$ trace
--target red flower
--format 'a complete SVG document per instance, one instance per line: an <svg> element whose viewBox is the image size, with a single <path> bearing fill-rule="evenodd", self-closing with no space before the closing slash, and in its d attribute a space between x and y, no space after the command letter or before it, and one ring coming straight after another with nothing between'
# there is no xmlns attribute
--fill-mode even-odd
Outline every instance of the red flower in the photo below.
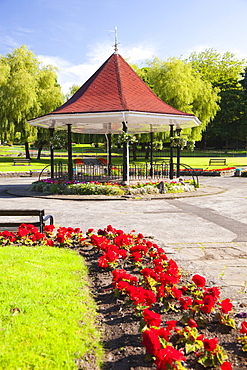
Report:
<svg viewBox="0 0 247 370"><path fill-rule="evenodd" d="M214 304L214 300L212 296L210 295L206 295L204 298L203 304L204 303L206 305L212 306L213 308Z"/></svg>
<svg viewBox="0 0 247 370"><path fill-rule="evenodd" d="M203 342L204 338L204 334L199 335L196 339L198 340L202 340Z"/></svg>
<svg viewBox="0 0 247 370"><path fill-rule="evenodd" d="M55 227L54 225L45 225L44 228L44 232L50 233L54 231Z"/></svg>
<svg viewBox="0 0 247 370"><path fill-rule="evenodd" d="M108 225L106 229L108 232L113 232L115 229L110 225Z"/></svg>
<svg viewBox="0 0 247 370"><path fill-rule="evenodd" d="M28 230L23 228L19 228L18 230L18 234L20 237L24 237L30 232Z"/></svg>
<svg viewBox="0 0 247 370"><path fill-rule="evenodd" d="M181 307L181 309L185 310L189 309L190 306L192 306L192 299L189 297L183 297L185 298L181 298L179 302Z"/></svg>
<svg viewBox="0 0 247 370"><path fill-rule="evenodd" d="M158 275L150 268L145 268L139 272L146 278L150 277L154 279L156 281L160 280L159 279Z"/></svg>
<svg viewBox="0 0 247 370"><path fill-rule="evenodd" d="M232 370L232 366L230 362L227 361L225 362L220 366L220 370Z"/></svg>
<svg viewBox="0 0 247 370"><path fill-rule="evenodd" d="M206 288L204 292L205 295L211 295L213 298L215 302L219 299L221 293L218 287L209 287L211 288Z"/></svg>
<svg viewBox="0 0 247 370"><path fill-rule="evenodd" d="M188 322L188 326L193 327L198 327L198 326L197 322L193 319L189 319Z"/></svg>
<svg viewBox="0 0 247 370"><path fill-rule="evenodd" d="M169 330L167 329L169 328L166 328L162 327L158 329L157 332L158 336L165 339L166 341L170 341L169 340L171 334Z"/></svg>
<svg viewBox="0 0 247 370"><path fill-rule="evenodd" d="M172 365L174 364L174 362L180 361L184 361L186 360L182 352L178 350L176 350L173 346L169 345L168 345L164 348L163 348L159 351L158 352L155 361L156 367L157 365L156 369L159 370L167 369L168 367L171 368L172 367L168 365Z"/></svg>
<svg viewBox="0 0 247 370"><path fill-rule="evenodd" d="M203 302L204 304L205 305L201 306L201 311L205 313L210 313L214 306L214 299L211 295L207 295L207 297L206 295Z"/></svg>
<svg viewBox="0 0 247 370"><path fill-rule="evenodd" d="M228 314L228 312L232 310L233 304L231 303L229 298L228 298L224 300L223 300L219 303L220 307L220 309L223 313Z"/></svg>
<svg viewBox="0 0 247 370"><path fill-rule="evenodd" d="M241 324L241 326L240 333L247 334L247 321L243 321Z"/></svg>
<svg viewBox="0 0 247 370"><path fill-rule="evenodd" d="M142 262L142 257L141 253L136 251L137 252L133 252L132 255L134 261L137 262Z"/></svg>
<svg viewBox="0 0 247 370"><path fill-rule="evenodd" d="M174 286L171 288L172 294L172 296L177 299L179 300L180 299L182 295L182 291L178 289Z"/></svg>
<svg viewBox="0 0 247 370"><path fill-rule="evenodd" d="M54 244L53 240L49 239L47 240L46 241L46 245L50 246L54 246Z"/></svg>
<svg viewBox="0 0 247 370"><path fill-rule="evenodd" d="M36 240L43 239L44 238L44 234L39 232L38 230L34 235Z"/></svg>
<svg viewBox="0 0 247 370"><path fill-rule="evenodd" d="M217 346L218 342L218 340L216 337L212 339L207 339L207 338L203 340L204 348L206 350L210 352L215 350Z"/></svg>
<svg viewBox="0 0 247 370"><path fill-rule="evenodd" d="M143 316L144 320L148 327L154 326L155 327L159 327L161 323L161 315L155 312L148 309L144 309L143 314Z"/></svg>
<svg viewBox="0 0 247 370"><path fill-rule="evenodd" d="M166 321L166 325L169 326L167 328L169 331L174 329L176 327L177 321L175 320L168 320L170 321Z"/></svg>
<svg viewBox="0 0 247 370"><path fill-rule="evenodd" d="M156 356L159 351L160 347L161 349L161 344L157 335L157 334L156 330L151 328L152 329L148 329L142 333L142 342L143 346L145 346L148 353L154 356Z"/></svg>
<svg viewBox="0 0 247 370"><path fill-rule="evenodd" d="M98 260L98 266L102 268L107 268L108 266L108 261L105 255L102 255Z"/></svg>
<svg viewBox="0 0 247 370"><path fill-rule="evenodd" d="M148 307L151 307L155 302L156 304L156 299L155 295L152 291L145 289L141 287L137 287L131 286L132 290L128 292L129 294L130 299L132 300L134 305L140 305Z"/></svg>
<svg viewBox="0 0 247 370"><path fill-rule="evenodd" d="M117 289L123 292L127 292L131 286L127 281L119 281L115 286Z"/></svg>
<svg viewBox="0 0 247 370"><path fill-rule="evenodd" d="M113 280L115 283L121 280L128 281L135 284L138 280L137 277L133 276L134 275L129 274L123 269L116 269L112 271L113 279Z"/></svg>
<svg viewBox="0 0 247 370"><path fill-rule="evenodd" d="M61 234L57 234L56 239L59 243L64 243L65 239L64 234L60 233Z"/></svg>
<svg viewBox="0 0 247 370"><path fill-rule="evenodd" d="M199 275L195 275L192 277L192 281L196 284L197 287L204 287L206 283L206 279L203 277Z"/></svg>

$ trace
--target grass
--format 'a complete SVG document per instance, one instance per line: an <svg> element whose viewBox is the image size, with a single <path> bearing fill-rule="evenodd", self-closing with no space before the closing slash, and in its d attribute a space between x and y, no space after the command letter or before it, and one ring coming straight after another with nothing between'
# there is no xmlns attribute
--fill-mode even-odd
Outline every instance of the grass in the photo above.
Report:
<svg viewBox="0 0 247 370"><path fill-rule="evenodd" d="M240 167L247 166L247 157L227 157L227 166L217 165L218 164L209 166L209 158L201 157L181 157L181 164L189 165L194 168L212 169L230 167ZM32 157L30 166L28 165L13 165L13 158L9 157L0 158L0 172L10 172L14 171L19 172L28 172L33 169L40 170L40 171L46 166L50 164L49 158L43 158L39 161ZM118 165L122 164L122 158L113 158L112 163L114 165ZM164 160L169 161L168 157L164 158L155 158L154 162L160 163ZM67 158L56 158L55 163L60 161L65 164L67 164ZM141 165L146 162L142 159L137 160L139 161L130 162ZM174 163L176 163L176 158L174 158ZM181 169L184 167L181 165Z"/></svg>
<svg viewBox="0 0 247 370"><path fill-rule="evenodd" d="M99 363L102 358L102 350L99 340L99 334L95 327L96 305L90 296L87 282L87 271L82 258L73 251L66 249L61 249L41 246L36 248L8 246L0 249L0 279L1 283L0 304L0 369L25 369L68 370L77 369L75 361L87 354L96 354Z"/></svg>
<svg viewBox="0 0 247 370"><path fill-rule="evenodd" d="M20 172L25 172L34 169L41 170L50 163L49 157L43 157L39 160L32 156L30 165L13 165L13 158L18 158L19 153L20 154L24 155L24 146L13 145L15 146L0 146L0 172L9 172L13 171ZM205 152L198 151L191 153L186 156L187 152L183 151L181 153L181 163L188 165L194 168L213 169L227 167L220 165L209 166L209 158L214 157L218 154L214 152ZM107 158L107 155L103 147L95 148L88 144L75 144L73 147L73 153L74 157L94 156ZM232 153L224 153L222 157L227 159L227 166L232 167L241 167L247 165L247 157L242 155L245 153L239 152L235 152L233 157ZM121 150L114 148L112 150L112 165L121 165L123 161L122 160ZM61 162L63 163L67 163L67 152L63 150L55 150L55 163ZM169 161L169 157L154 157L152 161L159 163L163 161ZM146 162L143 157L134 161L129 162L141 165ZM174 149L174 163L176 163L176 152ZM42 152L49 156L49 149ZM59 155L63 155L63 157L59 157ZM207 154L207 157L202 155Z"/></svg>

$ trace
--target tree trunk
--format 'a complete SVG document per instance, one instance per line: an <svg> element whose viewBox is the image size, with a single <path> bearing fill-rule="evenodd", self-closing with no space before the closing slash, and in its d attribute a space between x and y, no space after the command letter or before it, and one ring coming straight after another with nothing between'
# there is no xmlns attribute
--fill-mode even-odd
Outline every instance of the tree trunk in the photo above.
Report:
<svg viewBox="0 0 247 370"><path fill-rule="evenodd" d="M149 158L150 151L150 147L149 143L148 143L145 156L145 160L148 160Z"/></svg>
<svg viewBox="0 0 247 370"><path fill-rule="evenodd" d="M137 155L137 143L134 142L132 145L133 160L136 161Z"/></svg>
<svg viewBox="0 0 247 370"><path fill-rule="evenodd" d="M28 142L25 142L25 151L26 159L30 159L29 144Z"/></svg>
<svg viewBox="0 0 247 370"><path fill-rule="evenodd" d="M40 160L41 158L41 154L43 147L43 145L41 145L38 147L37 160Z"/></svg>

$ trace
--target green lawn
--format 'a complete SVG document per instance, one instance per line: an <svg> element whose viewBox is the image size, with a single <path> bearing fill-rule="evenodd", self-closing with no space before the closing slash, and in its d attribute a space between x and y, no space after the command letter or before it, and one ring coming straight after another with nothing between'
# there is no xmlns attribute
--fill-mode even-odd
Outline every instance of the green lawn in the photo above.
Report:
<svg viewBox="0 0 247 370"><path fill-rule="evenodd" d="M194 168L212 169L217 168L223 168L226 166L219 165L209 166L209 159L219 155L223 158L227 158L227 166L233 167L238 167L247 166L247 156L243 156L244 152L229 152L229 154L217 151L208 152L198 151L192 153L188 153L188 156L182 156L187 153L184 150L181 154L181 163L188 165ZM23 172L31 170L41 170L50 163L49 156L49 149L41 152L47 156L42 156L40 160L38 160L32 156L30 165L14 165L13 160L15 158L19 158L20 155L24 156L24 146L19 146L15 145L13 146L0 146L0 171L6 172L13 171ZM98 148L94 148L88 144L77 144L73 146L73 157L81 158L84 156L94 156L107 158L107 155L103 146L102 145ZM122 164L122 157L121 150L114 147L112 151L112 165L118 165ZM55 163L61 162L63 163L67 163L67 152L63 150L55 150ZM153 156L153 161L159 163L163 161L169 161L169 157L157 157ZM133 162L130 158L130 163L143 164L147 161L142 157ZM176 163L176 150L174 150L174 163ZM205 156L207 153L208 157Z"/></svg>
<svg viewBox="0 0 247 370"><path fill-rule="evenodd" d="M81 257L71 250L40 246L35 248L22 246L7 246L0 249L0 279L1 283L0 300L0 369L6 370L27 369L46 370L76 369L75 361L86 354L95 353L99 364L102 357L102 350L98 333L95 326L96 306L89 293L87 282L87 270Z"/></svg>

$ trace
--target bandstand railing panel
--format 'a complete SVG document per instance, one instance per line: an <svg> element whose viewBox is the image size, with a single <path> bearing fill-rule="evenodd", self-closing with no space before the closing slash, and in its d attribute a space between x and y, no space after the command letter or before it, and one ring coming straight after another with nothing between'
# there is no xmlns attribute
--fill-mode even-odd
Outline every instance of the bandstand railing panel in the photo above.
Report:
<svg viewBox="0 0 247 370"><path fill-rule="evenodd" d="M121 181L123 177L123 165L115 165L110 168L108 166L94 165L76 164L73 169L73 180L82 181ZM146 180L168 178L169 172L168 174L169 168L168 163L154 164L151 169L149 162L144 165L134 164L129 165L129 180ZM68 178L68 168L67 164L59 163L55 165L54 176L55 178L66 179Z"/></svg>

